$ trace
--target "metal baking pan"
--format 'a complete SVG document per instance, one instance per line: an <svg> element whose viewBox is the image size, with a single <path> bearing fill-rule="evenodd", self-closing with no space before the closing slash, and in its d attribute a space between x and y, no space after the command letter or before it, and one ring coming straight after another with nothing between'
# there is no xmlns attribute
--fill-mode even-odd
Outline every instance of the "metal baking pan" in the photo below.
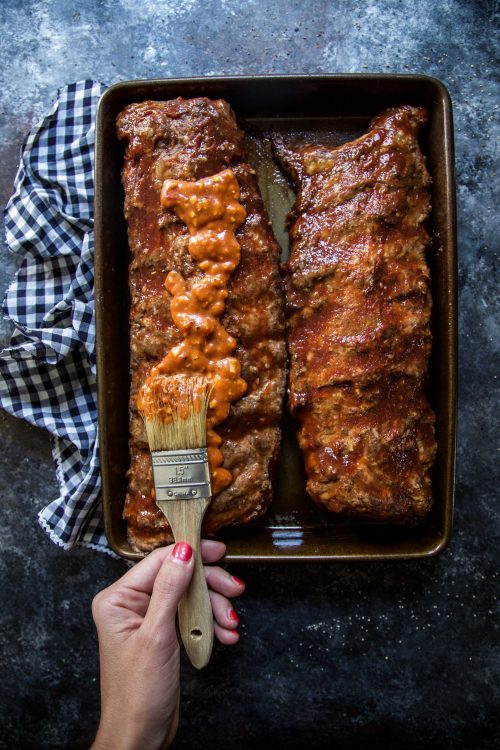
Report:
<svg viewBox="0 0 500 750"><path fill-rule="evenodd" d="M115 118L126 104L151 99L204 96L228 100L248 137L249 159L257 170L260 186L277 236L286 257L288 240L282 223L294 197L271 157L264 133L275 130L290 136L340 143L363 134L371 118L386 107L404 103L427 106L430 118L420 141L432 178L432 214L428 225L433 242L428 256L432 277L433 311L432 319L433 351L430 366L429 399L437 415L438 454L433 472L434 508L425 520L414 528L388 527L368 522L340 520L316 507L306 494L301 460L295 437L295 427L290 417L284 415L281 460L273 501L267 515L247 526L228 529L217 535L227 543L227 560L242 562L318 560L367 560L425 558L443 551L451 536L453 513L457 383L456 232L453 135L451 104L447 89L436 79L415 75L325 75L317 76L264 76L128 81L111 86L99 101L96 128L95 190L95 283L100 450L103 500L106 531L111 547L124 558L138 559L144 555L130 549L122 516L128 464L129 327L128 263L129 256L120 177L124 151L116 136Z"/></svg>

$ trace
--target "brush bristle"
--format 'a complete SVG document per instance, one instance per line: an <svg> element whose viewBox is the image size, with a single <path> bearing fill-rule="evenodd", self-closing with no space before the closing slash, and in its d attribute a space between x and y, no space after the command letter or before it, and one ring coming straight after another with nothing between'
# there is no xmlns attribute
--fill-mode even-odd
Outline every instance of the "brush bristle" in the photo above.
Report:
<svg viewBox="0 0 500 750"><path fill-rule="evenodd" d="M208 384L205 379L196 376L157 376L148 387L147 400L141 412L143 417L148 441L151 452L200 448L206 446L206 424L208 404L210 393Z"/></svg>

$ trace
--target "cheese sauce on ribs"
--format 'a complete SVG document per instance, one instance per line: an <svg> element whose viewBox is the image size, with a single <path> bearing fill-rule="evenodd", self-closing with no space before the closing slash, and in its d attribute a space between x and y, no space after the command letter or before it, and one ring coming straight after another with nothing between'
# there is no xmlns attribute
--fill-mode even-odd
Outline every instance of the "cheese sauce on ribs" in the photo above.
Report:
<svg viewBox="0 0 500 750"><path fill-rule="evenodd" d="M400 523L413 523L429 512L432 502L430 471L435 456L434 415L425 396L431 341L430 323L431 303L429 271L424 255L430 242L424 224L430 210L429 190L430 178L416 137L427 117L424 109L404 106L386 111L374 119L366 135L333 149L327 146L289 146L278 136L273 144L277 158L299 191L291 218L291 254L285 270L290 364L289 407L300 423L298 437L305 464L308 494L319 504L332 512Z"/></svg>
<svg viewBox="0 0 500 750"><path fill-rule="evenodd" d="M204 518L203 533L210 534L227 525L246 522L264 513L272 498L272 474L278 458L286 357L279 262L280 249L274 238L259 194L255 173L246 160L243 135L227 102L197 97L189 100L151 101L127 106L117 118L118 135L127 145L122 180L125 192L125 211L132 260L128 269L131 298L130 323L131 374L130 411L130 465L124 513L132 546L140 550L148 550L172 540L167 521L154 503L149 450L143 424L137 408L137 393L154 368L167 361L166 355L182 346L185 335L174 322L170 307L173 295L180 298L204 285L203 263L189 252L190 232L184 221L175 213L172 191L175 183L167 183L161 202L161 193L165 180L178 181L177 188L189 192L186 181L199 181L230 169L238 183L242 223L234 225L240 258L226 278L227 295L221 321L232 356L240 369L234 382L241 386L225 420L218 425L216 447L221 446L226 476L231 484L215 494Z"/></svg>

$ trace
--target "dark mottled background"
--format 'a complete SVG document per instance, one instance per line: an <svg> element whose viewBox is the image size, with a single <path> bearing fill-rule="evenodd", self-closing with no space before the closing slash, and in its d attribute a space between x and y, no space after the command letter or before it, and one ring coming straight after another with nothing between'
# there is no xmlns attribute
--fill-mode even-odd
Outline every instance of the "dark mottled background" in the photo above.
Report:
<svg viewBox="0 0 500 750"><path fill-rule="evenodd" d="M1 65L1 201L10 195L23 135L50 105L59 85L89 76L107 83L133 78L225 74L323 72L419 72L440 78L451 92L455 118L460 280L460 383L458 461L455 530L450 546L440 557L423 562L235 567L233 572L248 581L247 593L237 606L242 620L242 641L234 650L216 647L210 667L198 674L184 661L182 719L176 749L339 748L491 748L500 746L496 711L499 703L496 601L498 530L497 378L498 374L497 157L498 139L498 4L488 0L382 0L329 2L289 0L109 0L5 0L0 3ZM89 611L93 594L124 572L125 564L91 551L62 552L47 539L35 521L37 510L58 494L47 435L2 413L0 532L1 619L0 748L88 748L98 720L98 683L96 641ZM5 289L19 263L2 244L0 288ZM7 341L9 327L3 322L2 340Z"/></svg>

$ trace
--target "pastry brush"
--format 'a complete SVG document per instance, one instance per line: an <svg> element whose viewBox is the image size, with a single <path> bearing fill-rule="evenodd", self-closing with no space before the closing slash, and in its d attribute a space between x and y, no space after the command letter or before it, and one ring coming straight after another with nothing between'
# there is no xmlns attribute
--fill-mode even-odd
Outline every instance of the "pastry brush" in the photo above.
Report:
<svg viewBox="0 0 500 750"><path fill-rule="evenodd" d="M193 666L200 669L208 664L212 652L214 628L212 610L201 557L200 538L202 520L211 499L211 488L206 441L208 404L210 393L207 381L201 376L158 375L148 379L143 387L138 400L139 409L144 420L151 456L155 497L156 503L167 519L175 540L188 542L193 549L194 573L188 589L180 602L178 610L179 630L186 651Z"/></svg>

